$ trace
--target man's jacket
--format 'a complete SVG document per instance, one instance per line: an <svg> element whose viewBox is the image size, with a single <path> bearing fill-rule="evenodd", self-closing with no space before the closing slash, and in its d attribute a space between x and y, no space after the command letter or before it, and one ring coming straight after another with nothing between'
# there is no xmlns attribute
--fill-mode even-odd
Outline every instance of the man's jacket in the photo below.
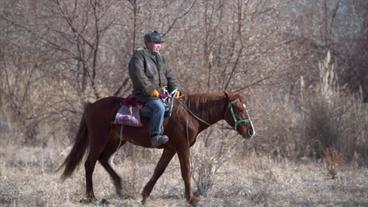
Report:
<svg viewBox="0 0 368 207"><path fill-rule="evenodd" d="M146 48L139 48L135 50L133 55L129 63L129 74L131 79L133 83L133 93L139 100L144 101L148 99L154 99L150 96L153 89L160 91L162 87L168 87L168 90L171 91L177 88L181 91L181 88L171 70L168 66L164 58L160 55L154 55Z"/></svg>

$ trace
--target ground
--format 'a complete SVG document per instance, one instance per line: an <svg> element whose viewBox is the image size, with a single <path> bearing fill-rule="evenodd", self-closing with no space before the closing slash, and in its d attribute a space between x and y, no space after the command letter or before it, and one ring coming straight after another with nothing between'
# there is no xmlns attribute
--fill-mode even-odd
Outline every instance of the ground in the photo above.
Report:
<svg viewBox="0 0 368 207"><path fill-rule="evenodd" d="M255 155L245 157L225 162L215 175L213 187L208 191L206 196L202 196L198 206L208 207L227 206L347 206L368 206L368 168L360 168L351 164L342 166L336 179L331 179L322 161L308 160L294 162L287 160L274 160L267 156ZM59 179L61 172L55 172L58 165L62 162L66 152L56 148L27 147L15 146L1 146L0 151L0 206L91 206L79 202L84 198L85 189L84 170L80 167L75 171L72 177L63 182ZM103 168L98 163L94 176L95 195L100 200L92 206L141 206L139 193L153 171L156 162L139 162L139 157L132 160L119 160L119 154L114 158L115 168L124 180L124 186L131 198L123 200L117 196L109 178ZM159 180L145 206L151 207L160 206L188 206L183 197L183 184L177 157L175 157L165 173ZM153 152L157 160L160 149ZM197 189L194 183L193 189Z"/></svg>

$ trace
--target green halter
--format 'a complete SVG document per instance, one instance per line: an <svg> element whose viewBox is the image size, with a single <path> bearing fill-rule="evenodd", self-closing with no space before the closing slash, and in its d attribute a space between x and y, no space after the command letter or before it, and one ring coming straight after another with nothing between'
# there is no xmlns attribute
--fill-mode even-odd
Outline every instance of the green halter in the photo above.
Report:
<svg viewBox="0 0 368 207"><path fill-rule="evenodd" d="M235 125L234 126L235 130L237 130L238 125L242 123L247 124L251 124L251 120L249 118L239 119L234 112L233 108L233 104L235 104L238 100L237 98L236 100L232 100L234 101L229 102L228 108L230 108L230 111Z"/></svg>

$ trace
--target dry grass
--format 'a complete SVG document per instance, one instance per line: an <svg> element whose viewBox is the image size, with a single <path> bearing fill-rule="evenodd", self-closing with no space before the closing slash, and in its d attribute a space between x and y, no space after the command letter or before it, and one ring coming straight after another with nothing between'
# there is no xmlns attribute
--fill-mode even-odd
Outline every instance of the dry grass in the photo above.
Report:
<svg viewBox="0 0 368 207"><path fill-rule="evenodd" d="M368 173L366 169L346 166L341 166L338 178L331 180L326 172L323 163L318 163L307 160L302 163L296 163L285 160L276 161L266 156L259 156L252 152L245 156L236 155L223 164L213 176L213 186L207 190L207 196L202 198L198 206L368 206ZM79 168L71 178L62 183L59 178L59 173L55 173L54 169L62 160L61 149L8 146L3 146L0 150L0 206L86 206L78 201L84 197L85 187L83 169ZM146 206L188 206L183 197L183 184L177 159L176 157L156 185ZM154 163L147 162L141 157L136 157L136 162L145 163L138 168L130 159L115 161L117 171L122 177L127 188L131 190L133 194L140 191L143 185L149 178L153 171ZM141 206L139 194L130 199L122 200L117 196L107 174L100 165L97 165L94 176L95 193L99 200L98 206L102 206L101 199L106 199L110 206ZM154 160L159 154L158 150L152 154ZM198 153L196 150L191 153Z"/></svg>

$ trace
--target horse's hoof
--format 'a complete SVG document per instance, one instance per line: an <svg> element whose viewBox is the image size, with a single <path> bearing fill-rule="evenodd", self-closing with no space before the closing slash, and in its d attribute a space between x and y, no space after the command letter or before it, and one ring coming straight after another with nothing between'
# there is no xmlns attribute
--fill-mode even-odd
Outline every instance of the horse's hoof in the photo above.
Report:
<svg viewBox="0 0 368 207"><path fill-rule="evenodd" d="M128 194L129 193L124 192L121 190L122 191L117 191L117 195L120 196L118 197L124 200L133 198L134 197Z"/></svg>
<svg viewBox="0 0 368 207"><path fill-rule="evenodd" d="M121 194L123 195L119 195L120 198L124 200L129 199L135 198L133 196L125 194Z"/></svg>
<svg viewBox="0 0 368 207"><path fill-rule="evenodd" d="M201 200L199 198L193 195L189 200L190 201L188 201L190 205L194 206Z"/></svg>
<svg viewBox="0 0 368 207"><path fill-rule="evenodd" d="M82 199L81 198L80 203L86 204L88 204L92 203L97 202L97 199L94 197L90 197Z"/></svg>
<svg viewBox="0 0 368 207"><path fill-rule="evenodd" d="M146 201L147 198L145 197L143 197L141 203L143 205L145 205Z"/></svg>
<svg viewBox="0 0 368 207"><path fill-rule="evenodd" d="M116 192L119 197L123 199L125 199L126 195L123 191L124 190L117 190Z"/></svg>
<svg viewBox="0 0 368 207"><path fill-rule="evenodd" d="M108 205L109 203L106 199L102 199L100 202L100 204L104 205Z"/></svg>

